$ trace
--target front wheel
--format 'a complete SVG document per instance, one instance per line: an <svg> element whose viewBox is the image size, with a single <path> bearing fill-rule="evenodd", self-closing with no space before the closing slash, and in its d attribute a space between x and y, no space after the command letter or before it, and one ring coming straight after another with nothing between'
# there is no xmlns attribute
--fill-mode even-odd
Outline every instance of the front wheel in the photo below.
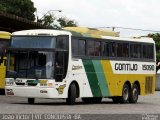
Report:
<svg viewBox="0 0 160 120"><path fill-rule="evenodd" d="M120 100L120 103L128 103L129 101L130 93L130 89L128 84L124 84L122 92L122 95L119 100Z"/></svg>
<svg viewBox="0 0 160 120"><path fill-rule="evenodd" d="M130 103L136 103L138 99L139 92L139 88L137 84L134 84L132 88L131 93L129 100Z"/></svg>
<svg viewBox="0 0 160 120"><path fill-rule="evenodd" d="M73 83L72 83L69 88L68 94L68 98L66 100L67 104L70 105L74 105L75 104L76 96L76 85Z"/></svg>

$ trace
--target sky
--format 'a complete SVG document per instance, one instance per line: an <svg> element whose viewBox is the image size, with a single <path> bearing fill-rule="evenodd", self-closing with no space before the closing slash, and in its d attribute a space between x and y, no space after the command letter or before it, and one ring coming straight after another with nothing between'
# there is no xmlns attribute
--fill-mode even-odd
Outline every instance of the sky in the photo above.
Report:
<svg viewBox="0 0 160 120"><path fill-rule="evenodd" d="M131 28L149 30L160 31L160 0L31 0L34 2L34 6L38 9L36 15L40 18L50 10L62 10L62 12L60 12L54 11L55 16L59 17L62 16L75 20L78 24L78 26L96 28L104 28L111 29L107 27L118 27ZM118 28L114 28L116 32L120 32L120 36L124 37L133 36L139 36L146 35L149 33L154 33L151 31L145 31L131 30Z"/></svg>

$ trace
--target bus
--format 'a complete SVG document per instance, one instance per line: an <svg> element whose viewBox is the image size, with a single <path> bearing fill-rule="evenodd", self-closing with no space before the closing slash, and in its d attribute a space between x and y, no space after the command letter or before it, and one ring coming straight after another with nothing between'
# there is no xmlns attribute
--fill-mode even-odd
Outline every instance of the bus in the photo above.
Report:
<svg viewBox="0 0 160 120"><path fill-rule="evenodd" d="M5 94L4 89L5 91L5 81L6 67L6 49L8 45L10 39L10 35L12 35L8 32L2 31L0 31L0 95L4 95Z"/></svg>
<svg viewBox="0 0 160 120"><path fill-rule="evenodd" d="M63 30L28 30L13 32L10 46L8 49L8 58L13 57L15 62L14 70L10 70L10 61L7 62L7 70L6 85L5 87L7 96L18 96L27 98L29 104L33 104L35 102L35 98L59 98L66 99L66 103L70 105L75 104L77 98L81 98L84 103L97 103L101 102L102 98L111 98L114 103L136 103L138 99L139 95L144 95L153 94L155 90L156 57L155 48L155 42L150 38L125 38L117 37L117 33L111 31L109 32L91 28L70 27Z"/></svg>

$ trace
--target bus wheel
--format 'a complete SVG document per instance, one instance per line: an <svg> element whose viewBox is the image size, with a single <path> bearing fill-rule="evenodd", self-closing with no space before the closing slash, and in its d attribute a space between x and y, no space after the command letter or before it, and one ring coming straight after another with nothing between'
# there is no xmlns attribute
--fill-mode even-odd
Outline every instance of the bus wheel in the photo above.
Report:
<svg viewBox="0 0 160 120"><path fill-rule="evenodd" d="M85 103L100 103L102 101L102 97L94 97L92 98L82 98L82 101Z"/></svg>
<svg viewBox="0 0 160 120"><path fill-rule="evenodd" d="M131 93L129 100L130 103L136 103L138 99L139 92L139 88L137 84L134 84L132 88Z"/></svg>
<svg viewBox="0 0 160 120"><path fill-rule="evenodd" d="M30 104L34 104L35 100L35 98L28 98L28 103Z"/></svg>
<svg viewBox="0 0 160 120"><path fill-rule="evenodd" d="M69 88L68 94L68 98L66 100L67 104L70 105L74 105L76 100L76 85L73 83L72 83Z"/></svg>
<svg viewBox="0 0 160 120"><path fill-rule="evenodd" d="M119 98L120 103L128 103L129 101L130 93L130 89L128 85L129 84L124 84L122 92L122 96L120 96L120 100Z"/></svg>

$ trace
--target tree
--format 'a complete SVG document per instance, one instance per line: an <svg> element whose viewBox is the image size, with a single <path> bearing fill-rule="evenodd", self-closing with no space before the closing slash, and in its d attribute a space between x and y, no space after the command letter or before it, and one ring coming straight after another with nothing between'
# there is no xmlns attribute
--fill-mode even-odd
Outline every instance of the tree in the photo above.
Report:
<svg viewBox="0 0 160 120"><path fill-rule="evenodd" d="M52 25L56 19L53 15L49 14L50 15L46 15L42 18L37 20L39 21L36 21L46 26L51 26L55 27Z"/></svg>
<svg viewBox="0 0 160 120"><path fill-rule="evenodd" d="M153 33L155 34L151 33L153 34L148 34L148 37L154 38L152 39L155 41L156 47L156 54L157 52L156 57L159 61L160 59L160 34L158 33Z"/></svg>
<svg viewBox="0 0 160 120"><path fill-rule="evenodd" d="M62 17L57 20L61 26L61 28L66 27L76 27L77 25L77 23L73 20L71 20L65 17Z"/></svg>
<svg viewBox="0 0 160 120"><path fill-rule="evenodd" d="M0 11L5 12L16 15L17 16L25 18L29 20L35 21L33 20L35 20L35 16L34 13L36 10L35 6L34 8L34 3L30 0L0 0Z"/></svg>
<svg viewBox="0 0 160 120"><path fill-rule="evenodd" d="M77 26L77 22L73 20L69 19L66 17L64 17L56 18L56 16L51 14L47 14L49 15L44 15L44 17L42 17L42 18L38 20L38 22L46 26L50 26L54 28L55 29L60 29L64 27L76 27Z"/></svg>

